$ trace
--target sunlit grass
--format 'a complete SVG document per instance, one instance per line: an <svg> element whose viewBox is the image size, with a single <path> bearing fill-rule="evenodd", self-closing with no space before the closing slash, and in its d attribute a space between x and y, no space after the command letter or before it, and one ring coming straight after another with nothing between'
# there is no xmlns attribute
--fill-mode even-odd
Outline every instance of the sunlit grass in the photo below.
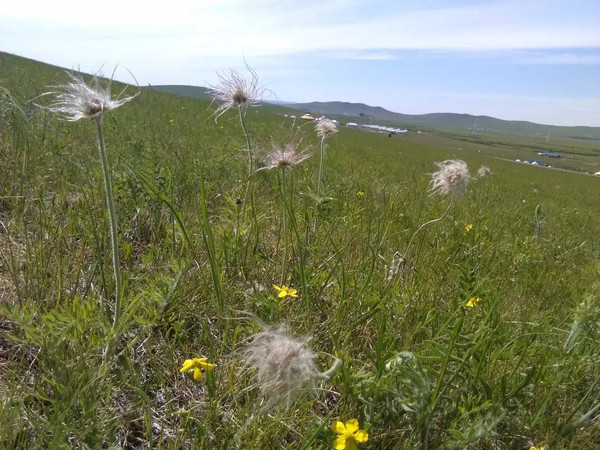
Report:
<svg viewBox="0 0 600 450"><path fill-rule="evenodd" d="M210 103L144 90L136 100L106 117L104 125L111 141L107 153L113 173L124 296L118 330L102 306L112 279L109 226L95 138L85 123L67 124L27 104L49 84L60 81L61 71L1 54L0 79L23 111L5 111L0 130L0 443L7 448L115 447L210 448L332 448L342 435L362 448L552 448L593 448L600 439L598 423L600 252L600 192L596 178L522 165L497 159L438 134L393 136L343 129L327 142L327 163L322 175L322 196L332 200L315 205L320 159L311 158L285 173L284 190L275 170L253 174L254 199L248 195L248 218L241 216L248 174L248 139L258 155L294 135L306 148L319 149L322 142L312 127L284 118L277 107L263 106L246 111L247 136L241 131L237 111L225 112L216 124ZM464 159L474 173L483 163L493 172L485 179L474 179L441 221L423 229L411 246L409 261L401 262L418 227L445 212L449 202L428 192L435 161ZM255 335L277 329L287 331L279 349L286 356L289 344L301 350L301 383L260 350L248 356ZM102 360L103 350L115 333L120 337L111 360ZM286 401L269 403L277 394Z"/></svg>

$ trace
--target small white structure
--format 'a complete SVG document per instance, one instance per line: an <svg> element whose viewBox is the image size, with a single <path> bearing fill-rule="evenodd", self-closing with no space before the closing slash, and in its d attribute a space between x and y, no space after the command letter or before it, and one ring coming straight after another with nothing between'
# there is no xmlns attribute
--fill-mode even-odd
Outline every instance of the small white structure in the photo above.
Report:
<svg viewBox="0 0 600 450"><path fill-rule="evenodd" d="M596 176L600 176L600 171L593 174Z"/></svg>
<svg viewBox="0 0 600 450"><path fill-rule="evenodd" d="M358 128L358 124L353 122L348 122L346 125L347 127L352 128Z"/></svg>

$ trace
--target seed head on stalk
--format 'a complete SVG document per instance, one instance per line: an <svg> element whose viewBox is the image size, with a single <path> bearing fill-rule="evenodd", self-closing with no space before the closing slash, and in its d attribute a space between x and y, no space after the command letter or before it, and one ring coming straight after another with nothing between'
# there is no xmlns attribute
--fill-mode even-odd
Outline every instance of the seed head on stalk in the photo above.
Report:
<svg viewBox="0 0 600 450"><path fill-rule="evenodd" d="M477 174L479 178L487 178L491 174L491 170L489 167L485 166L482 166L478 169Z"/></svg>
<svg viewBox="0 0 600 450"><path fill-rule="evenodd" d="M119 259L118 234L118 224L115 206L111 172L104 138L103 117L106 112L117 108L134 98L138 94L128 97L120 98L124 91L114 99L110 93L110 80L105 88L100 85L98 73L94 76L90 85L85 82L82 76L67 72L70 78L68 82L54 87L55 90L43 95L54 95L54 103L50 104L46 109L59 115L65 121L77 121L81 119L88 119L96 123L98 135L98 143L103 175L107 208L109 217L112 261L115 285L115 301L113 309L113 330L118 327L122 310L122 282ZM105 350L105 356L112 354L117 337L115 335Z"/></svg>
<svg viewBox="0 0 600 450"><path fill-rule="evenodd" d="M259 85L258 74L246 64L246 68L250 75L246 77L231 68L222 73L216 73L220 82L216 85L210 85L207 93L213 98L213 102L220 103L214 114L216 122L220 116L233 107L238 107L244 114L248 107L258 105L267 90Z"/></svg>
<svg viewBox="0 0 600 450"><path fill-rule="evenodd" d="M254 335L246 346L242 353L243 365L245 370L252 373L253 384L250 388L258 388L263 411L283 403L289 408L297 395L303 392L311 392L317 389L319 383L330 378L339 367L341 361L336 359L330 369L321 373L313 361L318 356L308 345L310 339L306 337L297 338L290 336L287 325L280 325L275 327L268 328Z"/></svg>
<svg viewBox="0 0 600 450"><path fill-rule="evenodd" d="M300 152L298 152L297 145L293 142L289 142L283 147L276 143L273 143L273 150L267 154L265 163L266 165L258 170L274 169L275 168L292 169L294 168L309 158L311 154Z"/></svg>
<svg viewBox="0 0 600 450"><path fill-rule="evenodd" d="M432 174L431 185L431 192L444 195L450 193L457 197L465 192L471 180L471 176L467 164L461 160L447 160L436 164L440 170Z"/></svg>
<svg viewBox="0 0 600 450"><path fill-rule="evenodd" d="M57 90L49 92L43 95L53 95L56 100L45 109L57 114L64 120L69 121L77 121L81 119L88 119L94 121L100 121L105 113L121 106L136 97L138 94L120 98L111 96L110 91L111 81L105 88L100 85L98 74L93 77L90 84L86 83L82 76L70 72L66 72L71 79L67 82L61 85L53 86Z"/></svg>
<svg viewBox="0 0 600 450"><path fill-rule="evenodd" d="M333 135L338 132L337 124L333 121L328 119L319 120L315 126L315 130L317 133L317 135L323 139L325 139Z"/></svg>

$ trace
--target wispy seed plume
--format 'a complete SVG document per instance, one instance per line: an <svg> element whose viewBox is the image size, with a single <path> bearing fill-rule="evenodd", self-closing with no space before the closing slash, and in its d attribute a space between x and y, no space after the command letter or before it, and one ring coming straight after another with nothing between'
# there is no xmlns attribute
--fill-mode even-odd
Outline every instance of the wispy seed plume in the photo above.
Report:
<svg viewBox="0 0 600 450"><path fill-rule="evenodd" d="M333 135L338 132L337 124L331 120L327 119L321 119L315 126L315 130L320 138L325 139Z"/></svg>
<svg viewBox="0 0 600 450"><path fill-rule="evenodd" d="M298 394L313 391L318 387L319 383L331 377L342 363L337 359L329 370L325 372L320 372L314 362L317 355L309 346L310 337L292 337L289 333L288 326L280 325L260 332L253 336L242 353L244 370L252 373L253 384L249 388L258 388L260 400L262 404L261 410L266 410L283 403L289 408Z"/></svg>
<svg viewBox="0 0 600 450"><path fill-rule="evenodd" d="M309 158L311 154L298 151L298 145L292 142L289 142L283 147L276 143L273 143L273 150L267 154L265 161L265 166L259 169L260 170L279 168L294 168Z"/></svg>
<svg viewBox="0 0 600 450"><path fill-rule="evenodd" d="M431 185L431 192L444 195L447 194L451 194L457 197L463 194L466 190L471 180L471 176L467 164L461 160L447 160L436 164L440 170L432 174Z"/></svg>
<svg viewBox="0 0 600 450"><path fill-rule="evenodd" d="M491 170L489 167L485 166L481 166L478 170L477 172L477 176L480 178L487 178L491 174Z"/></svg>
<svg viewBox="0 0 600 450"><path fill-rule="evenodd" d="M59 115L63 120L70 121L77 121L81 119L88 119L94 121L100 121L105 113L121 106L136 97L138 94L131 96L120 98L111 96L110 91L110 81L105 88L101 86L98 75L94 76L90 84L86 83L82 76L67 72L70 78L69 82L53 87L57 90L46 93L45 95L53 95L55 98L55 102L45 108L50 111Z"/></svg>
<svg viewBox="0 0 600 450"><path fill-rule="evenodd" d="M207 93L212 96L213 101L220 104L214 113L215 117L215 121L223 114L231 108L236 107L245 112L247 108L259 104L266 91L265 87L260 87L258 75L253 69L246 65L249 76L245 77L237 71L230 69L223 73L216 73L220 82L216 85L210 85Z"/></svg>

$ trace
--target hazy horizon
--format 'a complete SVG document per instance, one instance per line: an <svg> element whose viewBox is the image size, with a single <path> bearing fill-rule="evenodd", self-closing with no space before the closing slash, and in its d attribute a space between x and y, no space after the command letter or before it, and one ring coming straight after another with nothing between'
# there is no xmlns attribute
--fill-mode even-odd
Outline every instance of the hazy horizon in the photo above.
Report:
<svg viewBox="0 0 600 450"><path fill-rule="evenodd" d="M205 86L217 82L216 72L231 67L243 72L244 60L259 74L261 83L277 95L271 99L293 102L340 101L367 104L406 114L448 112L490 116L506 120L522 120L551 125L600 126L600 3L592 1L559 2L535 0L529 2L456 0L450 3L439 0L409 1L400 6L377 2L335 0L324 3L311 0L300 3L288 1L207 1L183 3L174 8L139 8L109 0L92 13L70 0L51 4L35 1L0 5L0 50L52 64L94 73L102 66L107 73L118 63L117 79L131 83L130 69L140 84Z"/></svg>

